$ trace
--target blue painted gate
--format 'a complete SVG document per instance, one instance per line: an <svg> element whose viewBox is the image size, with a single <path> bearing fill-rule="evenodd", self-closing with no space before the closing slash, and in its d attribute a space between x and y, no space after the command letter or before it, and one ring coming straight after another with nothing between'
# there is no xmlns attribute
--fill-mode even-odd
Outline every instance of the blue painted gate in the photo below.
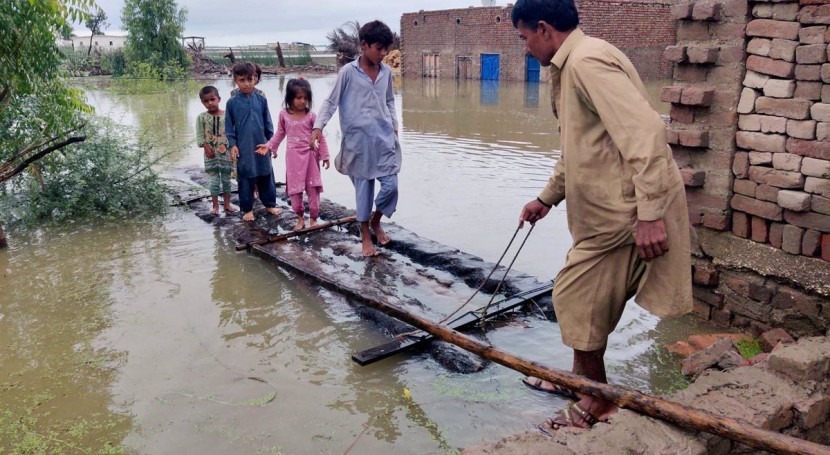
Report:
<svg viewBox="0 0 830 455"><path fill-rule="evenodd" d="M499 80L499 54L481 54L481 80Z"/></svg>
<svg viewBox="0 0 830 455"><path fill-rule="evenodd" d="M526 57L526 81L531 82L540 82L540 76L541 66L539 62L536 58L529 54Z"/></svg>

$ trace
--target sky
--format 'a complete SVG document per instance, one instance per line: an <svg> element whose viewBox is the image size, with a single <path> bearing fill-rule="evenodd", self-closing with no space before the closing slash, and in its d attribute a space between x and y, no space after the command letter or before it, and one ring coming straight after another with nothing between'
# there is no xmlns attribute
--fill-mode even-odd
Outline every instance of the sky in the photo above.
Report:
<svg viewBox="0 0 830 455"><path fill-rule="evenodd" d="M402 14L422 10L440 10L482 5L482 0L253 0L177 0L178 6L188 10L184 36L204 36L206 46L230 46L264 44L274 42L302 42L314 44L327 44L325 37L327 33L349 21L366 22L377 19L386 22L394 32L400 32L400 18ZM107 33L122 34L120 17L125 0L96 0L97 5L106 12L110 26L106 29ZM78 36L89 35L89 31L81 24L75 24L74 31ZM509 0L497 0L495 5L506 5Z"/></svg>

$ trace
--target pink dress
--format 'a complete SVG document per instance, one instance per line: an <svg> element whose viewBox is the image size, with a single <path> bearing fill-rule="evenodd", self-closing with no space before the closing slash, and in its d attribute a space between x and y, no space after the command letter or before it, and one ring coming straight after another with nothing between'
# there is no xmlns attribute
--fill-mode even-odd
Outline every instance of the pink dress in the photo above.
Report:
<svg viewBox="0 0 830 455"><path fill-rule="evenodd" d="M283 139L287 139L285 160L286 164L286 191L288 195L301 194L309 188L317 189L316 193L322 192L322 181L320 169L320 161L329 159L329 152L325 139L321 134L318 150L314 150L309 147L309 141L316 117L314 113L310 112L301 119L295 119L284 109L280 112L275 135L266 143L269 150L277 150Z"/></svg>

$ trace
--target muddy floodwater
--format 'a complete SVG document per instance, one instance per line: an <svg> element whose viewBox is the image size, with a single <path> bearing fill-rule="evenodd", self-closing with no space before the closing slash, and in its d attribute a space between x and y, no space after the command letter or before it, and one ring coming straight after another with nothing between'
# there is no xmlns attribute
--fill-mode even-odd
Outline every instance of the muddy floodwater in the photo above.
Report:
<svg viewBox="0 0 830 455"><path fill-rule="evenodd" d="M50 453L223 454L435 454L454 453L459 448L530 429L565 403L522 387L519 373L494 365L470 375L450 373L425 353L405 353L363 368L350 360L351 354L387 340L375 324L358 318L345 300L263 260L236 251L215 228L181 206L154 220L9 229L10 249L0 252L0 453L47 443ZM400 178L400 204L393 221L422 236L495 262L513 234L522 205L539 193L556 161L559 143L546 84L466 81L402 80L396 83L404 162ZM97 112L134 128L158 143L167 175L184 179L180 168L202 164L202 152L193 145L195 116L203 109L191 85L176 85L159 94L127 94L116 92L104 81L82 83ZM660 321L631 305L608 345L610 381L658 394L680 386L675 360L658 348L702 329L691 319ZM501 348L558 368L570 369L571 355L560 343L558 325L526 314L485 333L487 340ZM563 205L536 226L514 267L544 280L552 279L562 265L570 242ZM325 198L354 208L352 184L332 168L324 173ZM265 78L261 83L276 119L287 78ZM317 105L334 84L334 76L310 78ZM324 132L335 152L341 138L336 117ZM226 101L233 84L228 79L210 80ZM648 82L655 104L664 81ZM284 179L284 156L274 161L278 181Z"/></svg>

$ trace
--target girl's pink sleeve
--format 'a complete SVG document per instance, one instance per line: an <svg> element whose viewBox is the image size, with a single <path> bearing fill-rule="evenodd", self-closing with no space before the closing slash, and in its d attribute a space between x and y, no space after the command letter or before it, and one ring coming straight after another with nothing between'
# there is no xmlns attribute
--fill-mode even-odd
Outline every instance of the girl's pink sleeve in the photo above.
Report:
<svg viewBox="0 0 830 455"><path fill-rule="evenodd" d="M279 115L277 131L276 131L271 139L266 144L268 149L274 152L276 152L279 146L284 139L286 135L285 121L284 116L284 111L281 111Z"/></svg>
<svg viewBox="0 0 830 455"><path fill-rule="evenodd" d="M317 152L320 161L330 160L330 156L329 151L325 137L325 135L321 133L320 136ZM312 119L312 126L316 121L316 114Z"/></svg>

